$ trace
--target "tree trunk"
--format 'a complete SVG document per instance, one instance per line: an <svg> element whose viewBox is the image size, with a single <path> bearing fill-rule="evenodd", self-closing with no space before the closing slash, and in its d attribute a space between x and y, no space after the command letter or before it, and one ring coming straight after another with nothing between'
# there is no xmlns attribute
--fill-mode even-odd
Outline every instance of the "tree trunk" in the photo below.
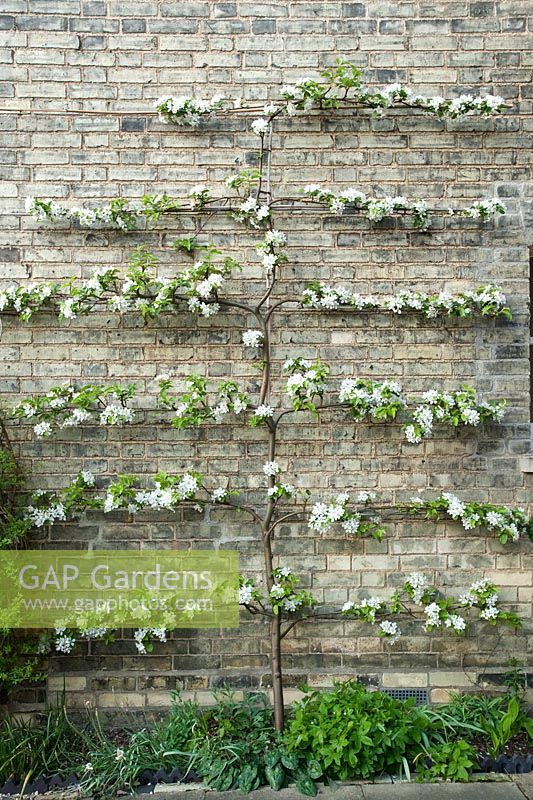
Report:
<svg viewBox="0 0 533 800"><path fill-rule="evenodd" d="M271 664L275 726L277 730L281 732L284 727L284 706L282 676L281 663L281 622L279 614L271 620Z"/></svg>

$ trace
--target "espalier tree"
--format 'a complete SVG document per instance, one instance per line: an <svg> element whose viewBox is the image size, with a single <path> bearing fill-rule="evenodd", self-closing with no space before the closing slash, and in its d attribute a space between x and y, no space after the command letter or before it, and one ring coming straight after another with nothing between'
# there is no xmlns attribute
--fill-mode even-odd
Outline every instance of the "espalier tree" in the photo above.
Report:
<svg viewBox="0 0 533 800"><path fill-rule="evenodd" d="M40 221L57 223L73 220L81 227L131 230L169 214L201 215L226 214L253 234L264 275L264 288L255 296L253 283L243 281L250 294L234 293L231 280L243 266L197 238L180 238L173 244L178 258L186 262L169 277L159 277L156 257L141 246L135 249L124 277L115 267L97 269L89 280L9 286L0 293L0 311L28 321L42 309L67 321L97 309L154 319L163 314L188 312L203 318L232 313L243 323L242 340L246 355L256 361L260 376L255 391L232 380L212 381L190 374L179 391L173 374L158 376L159 405L177 431L205 424L246 422L254 427L265 448L257 468L265 483L264 502L255 504L222 481L218 486L193 468L180 475L158 474L152 477L120 475L99 492L93 474L82 471L67 488L56 493L35 492L20 515L27 523L40 528L96 508L108 511L172 510L185 503L202 513L207 504L232 508L249 517L262 547L264 570L262 582L241 576L238 600L250 614L265 618L269 624L273 698L277 728L283 728L282 641L295 626L310 618L347 619L368 623L391 645L400 638L400 619L419 617L425 630L445 629L464 636L469 618L474 617L488 624L520 624L514 612L501 610L495 585L480 578L457 598L445 596L420 573L406 574L402 587L387 598L370 597L347 603L340 609L320 607L289 566L280 562L275 545L284 523L307 523L311 532L324 533L338 525L348 538L370 536L381 540L387 521L400 519L457 520L466 530L487 529L509 545L533 530L524 510L442 494L432 500L414 497L409 502L386 505L371 490L319 499L297 487L298 477L283 476L278 454L281 427L296 422L303 415L340 414L361 424L402 424L404 437L414 447L442 426L473 428L503 418L505 401L485 401L467 384L450 391L429 390L419 398L409 397L398 382L356 375L330 387L328 365L317 358L309 360L296 355L281 365L273 358L272 341L281 313L415 314L427 319L461 317L511 317L499 286L482 285L457 293L427 294L413 289L390 295L362 295L349 287L311 281L300 296L287 296L282 278L287 235L277 223L293 210L304 209L327 215L358 214L373 222L400 215L411 219L414 229L429 231L432 215L463 216L484 221L506 209L498 199L482 199L462 208L430 209L424 199L399 196L370 197L355 187L336 192L320 185L306 185L298 196L275 197L269 171L276 119L308 112L328 114L331 109L372 109L377 115L395 106L443 118L498 114L506 107L501 97L461 95L457 100L422 96L395 84L378 91L363 87L359 70L345 61L319 77L281 88L280 97L260 109L220 96L207 99L165 97L156 102L157 111L168 124L199 126L214 116L248 115L259 146L256 165L227 176L223 195L202 184L192 188L186 201L160 194L146 195L137 202L116 199L106 206L79 208L31 197L27 211ZM134 385L60 385L43 394L21 400L11 411L11 417L32 424L37 438L51 437L55 431L90 424L103 426L133 424L142 405ZM104 626L79 631L60 629L42 639L42 645L69 653L78 635L96 638L113 636ZM164 640L167 630L150 628L148 624L134 633L139 653L147 652L152 636ZM21 537L14 527L11 544ZM285 391L275 390L282 378Z"/></svg>

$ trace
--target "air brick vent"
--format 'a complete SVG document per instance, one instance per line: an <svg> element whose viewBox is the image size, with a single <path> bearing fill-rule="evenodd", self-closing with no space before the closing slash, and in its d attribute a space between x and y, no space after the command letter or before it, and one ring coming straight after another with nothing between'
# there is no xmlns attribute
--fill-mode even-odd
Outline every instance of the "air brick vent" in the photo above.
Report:
<svg viewBox="0 0 533 800"><path fill-rule="evenodd" d="M403 688L399 689L384 689L383 691L392 698L398 700L405 700L414 698L416 702L416 705L427 704L428 702L428 691L425 689L410 689Z"/></svg>

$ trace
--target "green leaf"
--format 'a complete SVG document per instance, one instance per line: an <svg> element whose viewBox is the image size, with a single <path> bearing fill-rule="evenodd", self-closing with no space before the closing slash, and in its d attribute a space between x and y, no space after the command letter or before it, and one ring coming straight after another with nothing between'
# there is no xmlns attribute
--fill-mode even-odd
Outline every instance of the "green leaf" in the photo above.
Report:
<svg viewBox="0 0 533 800"><path fill-rule="evenodd" d="M298 756L293 753L283 753L281 757L281 761L284 767L289 770L294 770L298 768Z"/></svg>
<svg viewBox="0 0 533 800"><path fill-rule="evenodd" d="M273 790L278 791L282 788L285 781L285 772L280 763L272 767L266 767L265 771L265 775L268 783Z"/></svg>
<svg viewBox="0 0 533 800"><path fill-rule="evenodd" d="M309 777L315 780L321 777L323 773L323 769L319 762L315 758L307 763L307 770Z"/></svg>
<svg viewBox="0 0 533 800"><path fill-rule="evenodd" d="M238 780L238 786L240 790L244 793L249 793L253 787L253 785L257 777L257 767L248 763L242 770L239 775Z"/></svg>
<svg viewBox="0 0 533 800"><path fill-rule="evenodd" d="M307 796L316 796L318 792L318 787L314 780L308 776L305 775L296 780L296 788L303 794Z"/></svg>

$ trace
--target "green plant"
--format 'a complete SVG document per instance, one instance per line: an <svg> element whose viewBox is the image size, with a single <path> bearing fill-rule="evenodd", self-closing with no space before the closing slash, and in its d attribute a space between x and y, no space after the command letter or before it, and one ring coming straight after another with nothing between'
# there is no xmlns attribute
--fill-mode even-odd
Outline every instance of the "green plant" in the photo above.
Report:
<svg viewBox="0 0 533 800"><path fill-rule="evenodd" d="M0 723L0 780L4 781L10 778L21 780L34 778L40 775L51 775L55 774L66 775L73 771L77 771L91 743L90 739L86 733L72 724L63 704L48 709L35 720L8 717Z"/></svg>
<svg viewBox="0 0 533 800"><path fill-rule="evenodd" d="M277 791L291 782L295 782L298 789L304 794L313 796L317 794L316 780L323 772L317 761L307 761L298 754L288 752L275 728L274 719L274 710L264 694L251 694L241 701L235 700L230 691L223 691L215 694L216 704L201 717L194 729L190 744L192 750L191 765L210 787L219 791L238 789L245 793L267 784ZM179 755L179 750L165 753L166 756Z"/></svg>
<svg viewBox="0 0 533 800"><path fill-rule="evenodd" d="M44 675L40 672L41 658L37 651L37 640L27 637L22 637L17 632L7 629L0 629L0 703L8 699L10 692L15 686L25 683L38 682L44 679Z"/></svg>
<svg viewBox="0 0 533 800"><path fill-rule="evenodd" d="M485 735L488 727L496 726L505 712L506 702L504 697L493 697L483 694L452 694L450 702L428 709L428 713L432 726L436 730L441 730L446 738L469 736L473 734Z"/></svg>
<svg viewBox="0 0 533 800"><path fill-rule="evenodd" d="M278 738L274 725L273 709L263 694L250 695L242 702L236 701L230 693L222 692L216 695L216 705L204 714L195 730L193 743L194 753L193 767L204 779L209 786L220 791L238 788L245 792L255 789L266 782L264 753L278 744Z"/></svg>
<svg viewBox="0 0 533 800"><path fill-rule="evenodd" d="M284 738L288 751L296 753L307 761L316 761L326 778L344 780L356 778L369 778L385 772L395 772L403 768L408 772L408 764L429 742L426 731L430 725L425 710L416 708L413 701L399 702L380 692L370 692L363 686L352 681L336 684L331 692L312 691L295 708L293 718L287 726Z"/></svg>
<svg viewBox="0 0 533 800"><path fill-rule="evenodd" d="M506 710L496 725L491 726L487 726L487 733L490 738L491 744L488 749L490 757L496 758L503 750L508 741L521 732L525 732L529 739L533 741L533 719L527 717L523 709L519 699L515 696L511 696Z"/></svg>
<svg viewBox="0 0 533 800"><path fill-rule="evenodd" d="M92 735L94 744L87 754L87 761L81 770L80 788L84 794L94 798L108 798L117 791L134 787L143 771L147 769L156 770L162 767L169 770L177 766L185 772L189 771L192 755L188 751L192 744L194 730L201 720L197 704L189 701L183 701L178 693L173 693L170 713L152 728L144 728L131 734L127 744L119 748L114 740L102 729L96 712L91 718Z"/></svg>
<svg viewBox="0 0 533 800"><path fill-rule="evenodd" d="M527 685L527 677L524 671L523 666L516 657L511 657L508 662L508 668L504 675L504 684L507 688L507 692L512 696L522 699L524 695Z"/></svg>
<svg viewBox="0 0 533 800"><path fill-rule="evenodd" d="M450 702L435 709L427 709L432 726L436 731L440 728L445 739L449 740L455 737L466 736L474 733L479 734L487 740L487 748L491 757L497 757L511 738L523 732L533 741L533 721L525 714L520 693L523 689L524 681L514 662L509 672L511 687L505 696L491 697L482 694L464 695L454 695Z"/></svg>
<svg viewBox="0 0 533 800"><path fill-rule="evenodd" d="M464 738L455 741L436 744L427 750L427 754L430 764L418 768L417 776L420 780L431 781L442 779L457 782L468 782L470 773L476 764L476 751Z"/></svg>
<svg viewBox="0 0 533 800"><path fill-rule="evenodd" d="M23 478L10 447L1 447L5 429L0 417L0 549L7 549L20 543L31 528L31 522L25 518L20 500L20 494L23 484Z"/></svg>

